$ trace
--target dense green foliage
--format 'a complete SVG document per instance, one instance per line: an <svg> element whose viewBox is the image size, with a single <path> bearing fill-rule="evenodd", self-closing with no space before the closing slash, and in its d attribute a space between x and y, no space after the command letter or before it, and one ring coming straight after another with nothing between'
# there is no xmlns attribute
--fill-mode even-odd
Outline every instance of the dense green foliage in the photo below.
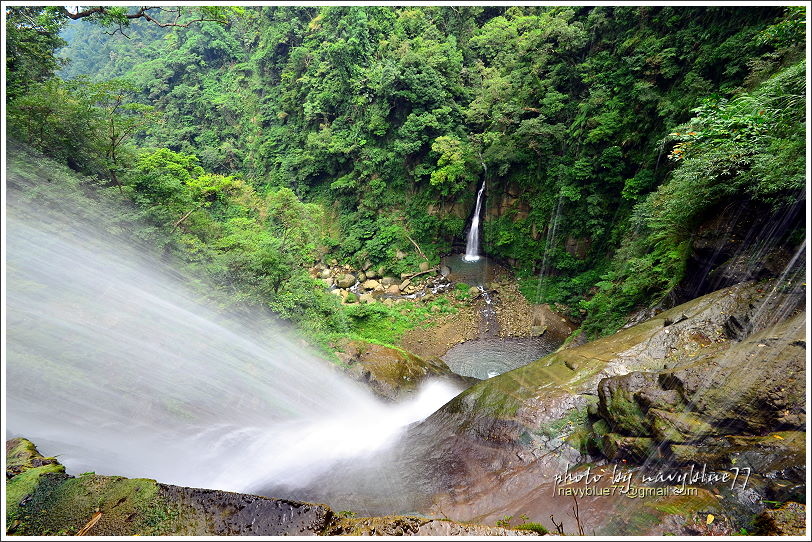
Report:
<svg viewBox="0 0 812 542"><path fill-rule="evenodd" d="M422 259L416 244L433 264L461 238L478 184L487 179L486 251L515 266L527 297L565 304L593 335L616 329L630 311L656 301L681 280L693 229L716 203L740 197L779 207L793 200L804 185L804 8L755 7L309 7L275 6L216 13L187 28L164 29L120 12L98 13L69 25L57 9L13 8L8 19L9 131L18 138L82 172L99 175L135 202L144 218L154 225L151 240L201 265L225 288L237 284L237 296L266 303L279 313L313 330L335 330L371 317L347 316L307 275L304 267L326 254L352 264L368 262L394 273L413 270Z"/></svg>

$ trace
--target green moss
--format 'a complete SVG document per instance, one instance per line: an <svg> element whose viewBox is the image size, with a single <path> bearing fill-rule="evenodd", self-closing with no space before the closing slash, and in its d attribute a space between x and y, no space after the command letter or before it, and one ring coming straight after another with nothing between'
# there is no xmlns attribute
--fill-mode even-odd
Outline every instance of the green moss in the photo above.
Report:
<svg viewBox="0 0 812 542"><path fill-rule="evenodd" d="M57 464L49 464L38 467L29 469L22 473L15 476L6 482L6 488L7 530L10 530L14 521L19 520L22 516L22 512L20 504L24 499L35 492L39 486L43 475L54 473L64 473L64 466Z"/></svg>
<svg viewBox="0 0 812 542"><path fill-rule="evenodd" d="M540 535L544 535L549 532L541 523L528 522L515 526L514 529L519 530L526 530L533 531Z"/></svg>
<svg viewBox="0 0 812 542"><path fill-rule="evenodd" d="M627 433L634 435L647 435L649 431L648 426L645 420L645 413L637 402L623 389L619 387L613 390L605 405L606 411L611 419L614 426Z"/></svg>

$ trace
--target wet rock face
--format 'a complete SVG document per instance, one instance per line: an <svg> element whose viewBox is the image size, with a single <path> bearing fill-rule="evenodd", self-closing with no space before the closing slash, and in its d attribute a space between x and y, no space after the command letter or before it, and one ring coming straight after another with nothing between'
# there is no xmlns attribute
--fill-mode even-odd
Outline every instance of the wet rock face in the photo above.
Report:
<svg viewBox="0 0 812 542"><path fill-rule="evenodd" d="M674 299L676 303L734 284L752 280L759 280L780 275L795 249L789 241L793 230L803 226L805 201L801 200L793 207L779 215L771 214L769 208L746 201L738 202L726 202L708 214L711 218L698 228L692 240L692 252L686 267L689 271L674 292Z"/></svg>
<svg viewBox="0 0 812 542"><path fill-rule="evenodd" d="M327 506L280 499L273 499L251 495L213 490L182 487L170 485L158 484L160 496L182 507L195 511L193 516L206 518L205 527L191 522L182 530L183 534L250 535L273 535L296 536L320 534L329 524L333 516L332 510Z"/></svg>
<svg viewBox="0 0 812 542"><path fill-rule="evenodd" d="M469 524L461 524L446 520L432 519L401 516L392 517L345 519L337 522L324 533L330 536L348 535L353 536L534 536L535 532L527 530L520 530Z"/></svg>
<svg viewBox="0 0 812 542"><path fill-rule="evenodd" d="M805 315L801 314L790 320L749 338L727 349L710 354L695 362L657 373L635 372L605 379L599 384L599 413L617 431L634 436L654 435L661 442L688 442L710 435L728 435L736 432L756 435L775 430L803 430L806 420L804 403L805 395Z"/></svg>
<svg viewBox="0 0 812 542"><path fill-rule="evenodd" d="M412 430L408 440L428 449L425 487L437 492L435 509L464 518L499 518L499 511L515 500L521 487L528 495L550 494L550 484L563 465L608 459L633 463L646 461L682 463L717 457L717 465L759 465L765 478L772 476L778 483L760 483L757 498L788 497L799 487L795 481L803 465L803 440L793 437L805 424L803 313L775 327L775 322L792 315L798 305L797 292L774 291L771 284L746 283L727 288L668 310L640 324L581 346L561 350L520 368L472 386ZM761 436L770 431L785 431L765 441L729 441L728 435ZM538 498L538 511L530 505L525 510L541 515L555 500ZM739 333L730 332L730 321L742 323ZM495 494L494 486L514 488L503 495ZM600 514L601 505L596 500L595 514ZM782 453L790 460L781 462L777 459ZM781 483L788 489L777 493Z"/></svg>
<svg viewBox="0 0 812 542"><path fill-rule="evenodd" d="M265 536L294 536L351 534L374 535L522 535L535 533L441 520L405 516L362 518L341 518L325 505L222 491L161 484L149 479L129 479L117 476L101 476L90 473L75 477L64 474L64 467L54 459L42 457L31 442L24 439L13 439L7 442L7 463L14 469L7 476L7 533L26 536L59 535L124 536L141 535L223 536L238 535Z"/></svg>

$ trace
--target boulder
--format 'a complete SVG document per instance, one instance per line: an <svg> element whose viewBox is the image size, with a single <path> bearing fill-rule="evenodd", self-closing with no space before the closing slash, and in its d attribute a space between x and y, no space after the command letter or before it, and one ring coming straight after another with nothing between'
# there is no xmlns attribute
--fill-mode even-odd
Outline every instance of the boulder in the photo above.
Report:
<svg viewBox="0 0 812 542"><path fill-rule="evenodd" d="M374 290L380 287L381 286L379 282L375 280L369 279L371 280L367 280L362 283L362 287L366 290Z"/></svg>
<svg viewBox="0 0 812 542"><path fill-rule="evenodd" d="M356 283L357 279L353 274L349 273L345 273L336 277L336 284L341 288L348 288L352 286Z"/></svg>
<svg viewBox="0 0 812 542"><path fill-rule="evenodd" d="M358 281L362 283L366 281L368 277L367 276L364 272L359 272L356 277Z"/></svg>
<svg viewBox="0 0 812 542"><path fill-rule="evenodd" d="M421 358L404 350L358 340L345 340L337 344L340 350L339 357L346 366L349 374L354 378L370 387L375 393L387 399L396 400L407 396L416 391L424 380L428 378L445 380L461 387L467 383L464 378L454 375L442 360Z"/></svg>
<svg viewBox="0 0 812 542"><path fill-rule="evenodd" d="M366 294L362 294L359 296L359 300L361 303L372 304L370 303L375 303L376 301L373 295L369 293L364 293Z"/></svg>
<svg viewBox="0 0 812 542"><path fill-rule="evenodd" d="M387 294L395 295L399 295L400 293L400 289L399 285L395 284L391 284L391 285L387 287L385 291L386 291Z"/></svg>
<svg viewBox="0 0 812 542"><path fill-rule="evenodd" d="M322 269L320 273L320 277L324 279L330 278L331 274L331 271L328 269Z"/></svg>
<svg viewBox="0 0 812 542"><path fill-rule="evenodd" d="M373 279L377 277L378 275L375 269L369 269L365 270L365 272L367 279Z"/></svg>
<svg viewBox="0 0 812 542"><path fill-rule="evenodd" d="M717 433L716 429L701 418L689 412L671 412L652 408L648 411L647 420L650 427L650 433L660 442L674 442L679 443L692 442Z"/></svg>
<svg viewBox="0 0 812 542"><path fill-rule="evenodd" d="M390 276L385 276L380 281L383 286L387 287L395 283L396 279Z"/></svg>

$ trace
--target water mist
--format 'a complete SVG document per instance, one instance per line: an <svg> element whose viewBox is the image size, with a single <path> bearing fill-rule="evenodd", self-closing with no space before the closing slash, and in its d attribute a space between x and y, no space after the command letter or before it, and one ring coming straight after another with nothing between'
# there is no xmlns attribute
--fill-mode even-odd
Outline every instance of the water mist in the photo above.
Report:
<svg viewBox="0 0 812 542"><path fill-rule="evenodd" d="M24 203L15 190L9 190L7 237L7 437L24 436L34 441L45 455L56 454L69 471L144 477L181 485L252 492L265 487L311 487L339 462L375 463L370 459L392 445L407 425L425 418L459 392L446 384L429 384L408 403L385 404L308 349L265 313L225 314L200 301L177 271L149 256L150 252L89 223L95 218L53 210L58 202ZM401 474L389 473L395 485Z"/></svg>

